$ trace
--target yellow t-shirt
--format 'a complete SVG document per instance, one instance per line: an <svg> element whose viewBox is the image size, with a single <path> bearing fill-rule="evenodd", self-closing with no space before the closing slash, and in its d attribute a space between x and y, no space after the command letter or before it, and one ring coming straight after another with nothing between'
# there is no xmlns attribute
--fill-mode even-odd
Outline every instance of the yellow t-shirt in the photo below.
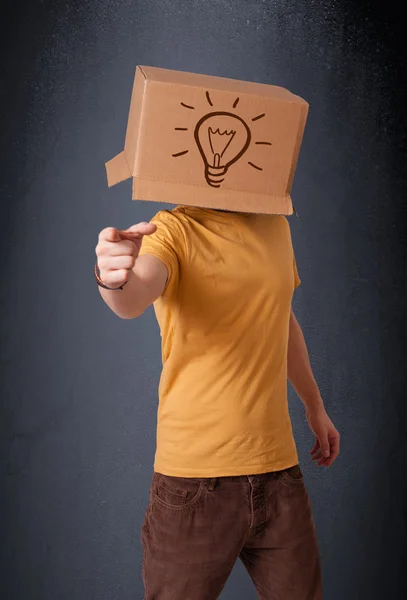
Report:
<svg viewBox="0 0 407 600"><path fill-rule="evenodd" d="M164 261L169 273L164 292L154 305L162 339L162 373L160 378L155 470L165 475L189 477L213 477L256 474L287 468L297 463L298 459L287 403L287 351L291 303L294 290L300 283L298 276L288 221L285 216L236 213L184 206L179 206L172 210L162 210L150 221L158 226L154 235L144 237L140 254L151 254Z"/></svg>

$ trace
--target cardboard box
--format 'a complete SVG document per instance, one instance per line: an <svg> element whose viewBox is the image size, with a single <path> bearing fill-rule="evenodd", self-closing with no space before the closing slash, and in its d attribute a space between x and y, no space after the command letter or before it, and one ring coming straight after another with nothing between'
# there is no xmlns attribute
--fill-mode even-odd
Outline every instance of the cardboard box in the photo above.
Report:
<svg viewBox="0 0 407 600"><path fill-rule="evenodd" d="M111 186L133 176L133 199L269 214L292 214L293 210L290 194L308 111L308 102L281 87L149 67L137 67L132 95L124 150L106 164L108 185Z"/></svg>

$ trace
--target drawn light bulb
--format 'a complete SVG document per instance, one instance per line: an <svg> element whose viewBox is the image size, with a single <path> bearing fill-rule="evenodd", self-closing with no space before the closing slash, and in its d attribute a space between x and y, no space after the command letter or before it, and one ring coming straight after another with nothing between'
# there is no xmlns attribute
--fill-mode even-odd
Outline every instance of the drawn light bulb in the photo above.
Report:
<svg viewBox="0 0 407 600"><path fill-rule="evenodd" d="M213 112L202 117L198 122L195 128L195 139L205 165L205 176L207 183L213 187L219 188L230 166L242 157L248 148L251 140L251 133L249 128L243 119L234 114L226 112Z"/></svg>

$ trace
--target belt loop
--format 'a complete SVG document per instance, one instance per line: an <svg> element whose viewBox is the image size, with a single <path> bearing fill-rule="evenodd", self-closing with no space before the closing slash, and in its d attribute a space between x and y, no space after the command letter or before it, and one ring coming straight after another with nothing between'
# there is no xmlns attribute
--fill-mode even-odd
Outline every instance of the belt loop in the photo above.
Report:
<svg viewBox="0 0 407 600"><path fill-rule="evenodd" d="M211 478L209 484L209 490L212 491L215 489L217 482L217 478Z"/></svg>

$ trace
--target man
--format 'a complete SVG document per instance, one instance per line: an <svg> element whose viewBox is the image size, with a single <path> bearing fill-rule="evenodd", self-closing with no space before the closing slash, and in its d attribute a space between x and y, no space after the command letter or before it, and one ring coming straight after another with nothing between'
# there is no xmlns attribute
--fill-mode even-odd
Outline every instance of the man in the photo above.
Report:
<svg viewBox="0 0 407 600"><path fill-rule="evenodd" d="M330 466L339 454L339 435L327 414L311 369L304 338L291 306L294 289L300 284L287 218L281 215L262 215L181 206L159 212L150 223L140 223L123 232L110 227L101 231L96 249L99 270L96 274L103 299L120 318L138 318L153 302L161 332L163 369L159 387L157 446L150 500L142 530L145 600L214 600L218 598L237 559L241 558L255 584L260 600L320 600L322 596L320 563L311 508L299 464L288 411L287 377L305 405L307 419L316 439L311 454L318 466Z"/></svg>

